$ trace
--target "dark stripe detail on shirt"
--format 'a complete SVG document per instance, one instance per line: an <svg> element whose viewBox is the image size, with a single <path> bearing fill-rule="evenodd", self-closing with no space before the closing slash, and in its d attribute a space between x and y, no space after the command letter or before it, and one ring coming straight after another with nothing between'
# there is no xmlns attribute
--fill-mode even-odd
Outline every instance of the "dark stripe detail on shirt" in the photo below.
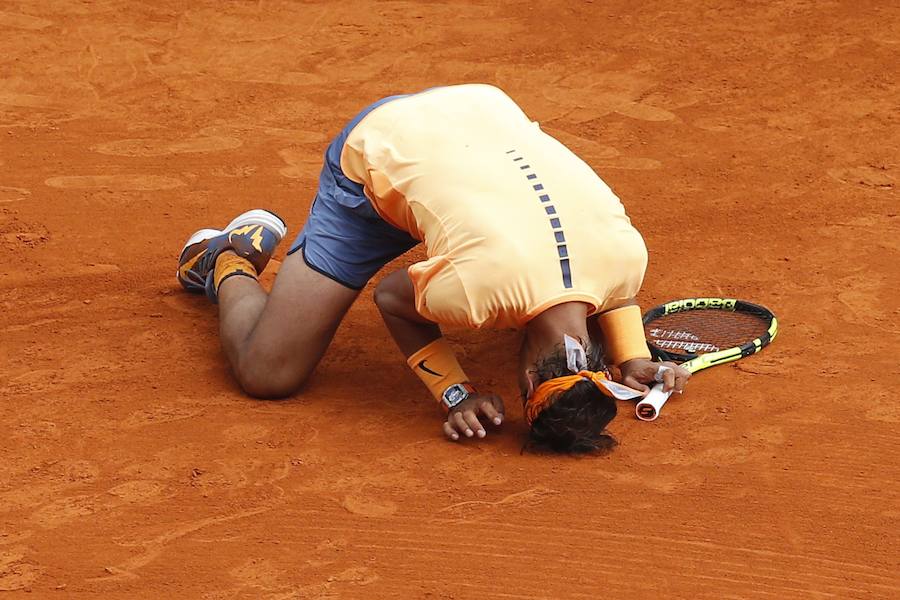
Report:
<svg viewBox="0 0 900 600"><path fill-rule="evenodd" d="M573 287L571 268L565 236L561 226L561 222L559 218L554 217L549 219L550 224L553 231L558 251L563 284L564 288L569 289ZM538 195L539 201L545 205L545 211L548 216L556 215L556 207L550 204L551 198L549 194L543 193ZM514 149L506 152L507 155L512 155L513 162L518 162L523 160L524 156L518 156L516 150ZM537 174L531 173L526 173L526 181L530 182L538 179ZM543 191L544 187L542 183L537 183L531 186L537 192ZM520 170L525 171L532 167L528 164L519 166Z"/></svg>
<svg viewBox="0 0 900 600"><path fill-rule="evenodd" d="M567 258L560 261L563 279L564 287L567 288L572 288L572 280L570 266L570 262L568 258Z"/></svg>

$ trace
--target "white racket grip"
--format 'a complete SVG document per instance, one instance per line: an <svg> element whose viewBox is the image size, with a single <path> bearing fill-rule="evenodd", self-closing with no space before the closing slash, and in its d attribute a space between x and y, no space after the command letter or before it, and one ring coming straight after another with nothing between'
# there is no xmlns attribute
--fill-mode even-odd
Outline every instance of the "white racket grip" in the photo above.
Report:
<svg viewBox="0 0 900 600"><path fill-rule="evenodd" d="M636 406L635 412L638 419L645 421L653 421L659 416L659 412L670 396L672 392L664 392L662 382L655 385L647 395Z"/></svg>

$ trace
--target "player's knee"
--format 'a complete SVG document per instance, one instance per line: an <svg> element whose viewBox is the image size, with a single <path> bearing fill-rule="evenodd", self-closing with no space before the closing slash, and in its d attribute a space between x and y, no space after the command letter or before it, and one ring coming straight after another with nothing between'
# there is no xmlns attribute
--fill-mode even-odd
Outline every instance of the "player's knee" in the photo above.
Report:
<svg viewBox="0 0 900 600"><path fill-rule="evenodd" d="M244 392L250 396L259 399L277 400L289 397L301 386L305 379L304 375L291 372L284 369L270 368L263 364L252 364L248 365L241 365L237 370L237 378Z"/></svg>

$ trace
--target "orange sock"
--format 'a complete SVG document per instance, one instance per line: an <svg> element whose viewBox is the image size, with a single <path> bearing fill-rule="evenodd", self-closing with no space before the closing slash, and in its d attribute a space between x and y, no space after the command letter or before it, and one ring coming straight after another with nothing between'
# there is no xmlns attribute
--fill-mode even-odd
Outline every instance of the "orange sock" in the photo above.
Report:
<svg viewBox="0 0 900 600"><path fill-rule="evenodd" d="M223 281L230 277L239 275L250 277L256 281L258 277L257 271L247 259L238 256L232 252L226 252L217 257L214 274L214 286L217 294Z"/></svg>

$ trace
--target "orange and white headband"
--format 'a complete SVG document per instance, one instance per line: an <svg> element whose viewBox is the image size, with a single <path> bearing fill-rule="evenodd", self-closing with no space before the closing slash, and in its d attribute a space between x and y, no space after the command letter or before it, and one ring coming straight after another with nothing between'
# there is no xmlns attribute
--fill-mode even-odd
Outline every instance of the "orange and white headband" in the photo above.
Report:
<svg viewBox="0 0 900 600"><path fill-rule="evenodd" d="M586 354L581 343L566 334L564 340L568 368L574 375L559 377L548 380L539 385L531 396L526 400L525 409L525 419L530 427L544 409L550 406L555 398L561 393L570 389L576 384L583 380L591 381L603 394L614 399L625 400L641 397L643 393L610 380L604 372L596 372L587 370L587 363Z"/></svg>

